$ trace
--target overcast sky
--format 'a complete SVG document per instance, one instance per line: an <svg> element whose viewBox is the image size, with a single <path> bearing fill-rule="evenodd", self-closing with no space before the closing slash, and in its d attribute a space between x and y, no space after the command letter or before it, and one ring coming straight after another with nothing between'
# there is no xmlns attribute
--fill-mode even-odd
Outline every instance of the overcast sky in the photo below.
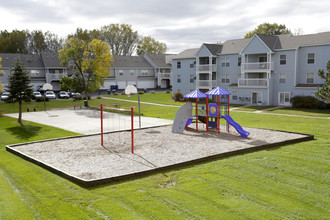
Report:
<svg viewBox="0 0 330 220"><path fill-rule="evenodd" d="M167 44L169 53L177 53L189 48L197 48L203 43L214 43L231 39L243 38L246 33L254 29L260 24L265 22L283 24L293 32L299 28L303 29L303 34L309 34L330 31L330 0L320 0L316 1L306 0L217 0L165 0L161 1L155 0L0 0L0 30L12 31L13 29L24 30L22 29L49 31L63 37L75 32L76 28L80 27L84 29L98 29L102 26L114 23L124 23L129 24L142 35L149 35L162 42Z"/></svg>

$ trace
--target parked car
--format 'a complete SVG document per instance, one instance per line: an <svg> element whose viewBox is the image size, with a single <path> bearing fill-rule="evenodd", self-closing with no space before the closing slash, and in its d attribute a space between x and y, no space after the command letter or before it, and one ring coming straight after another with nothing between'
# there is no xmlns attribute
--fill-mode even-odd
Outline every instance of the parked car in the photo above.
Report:
<svg viewBox="0 0 330 220"><path fill-rule="evenodd" d="M58 98L62 99L66 99L70 98L69 94L68 93L64 91L60 91L58 94Z"/></svg>
<svg viewBox="0 0 330 220"><path fill-rule="evenodd" d="M4 100L2 101L9 99L10 95L10 93L8 92L4 92L3 94L2 92L1 99L2 100Z"/></svg>
<svg viewBox="0 0 330 220"><path fill-rule="evenodd" d="M54 92L52 91L46 91L45 94L46 97L50 99L55 99L56 97Z"/></svg>
<svg viewBox="0 0 330 220"><path fill-rule="evenodd" d="M33 92L32 95L32 99L42 98L42 96L40 92Z"/></svg>

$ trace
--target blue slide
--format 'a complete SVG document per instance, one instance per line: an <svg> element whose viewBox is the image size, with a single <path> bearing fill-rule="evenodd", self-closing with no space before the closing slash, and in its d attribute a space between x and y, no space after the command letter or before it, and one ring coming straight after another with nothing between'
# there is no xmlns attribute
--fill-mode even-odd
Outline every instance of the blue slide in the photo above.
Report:
<svg viewBox="0 0 330 220"><path fill-rule="evenodd" d="M223 116L220 117L223 118L231 125L232 125L241 136L241 137L246 138L248 137L250 133L249 132L244 130L240 125L231 118L231 116L227 115Z"/></svg>

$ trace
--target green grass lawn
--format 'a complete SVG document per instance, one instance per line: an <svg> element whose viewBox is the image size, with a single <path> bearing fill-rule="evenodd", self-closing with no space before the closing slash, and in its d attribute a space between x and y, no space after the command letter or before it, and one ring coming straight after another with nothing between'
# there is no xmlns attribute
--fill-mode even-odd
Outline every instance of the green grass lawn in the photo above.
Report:
<svg viewBox="0 0 330 220"><path fill-rule="evenodd" d="M307 116L324 117L330 117L330 109L308 109L290 108L281 108L283 109L279 109L268 111L266 112L274 113L285 114L302 115Z"/></svg>
<svg viewBox="0 0 330 220"><path fill-rule="evenodd" d="M74 135L73 133L50 127L33 123L25 123L23 129L16 123L16 119L2 116L0 122L0 219L30 219L34 218L49 219L102 219L106 218L123 219L301 219L328 219L330 202L330 165L330 139L329 135L330 125L330 120L232 112L232 118L243 126L256 127L314 134L316 140L217 160L210 162L169 171L141 178L115 183L90 189L84 189L44 169L10 153L5 150L5 145L9 144ZM96 106L108 100L93 100L89 103ZM167 117L174 117L177 107L175 111L167 113ZM144 111L151 115L159 109Z"/></svg>

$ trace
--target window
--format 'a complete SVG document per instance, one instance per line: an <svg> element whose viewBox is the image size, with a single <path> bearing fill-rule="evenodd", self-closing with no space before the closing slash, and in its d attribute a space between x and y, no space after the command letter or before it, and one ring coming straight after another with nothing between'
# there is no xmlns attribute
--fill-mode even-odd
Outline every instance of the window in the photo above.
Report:
<svg viewBox="0 0 330 220"><path fill-rule="evenodd" d="M237 77L238 75L238 79L239 79L243 78L243 74L238 74Z"/></svg>
<svg viewBox="0 0 330 220"><path fill-rule="evenodd" d="M143 76L147 76L148 74L148 70L141 70L141 75Z"/></svg>
<svg viewBox="0 0 330 220"><path fill-rule="evenodd" d="M130 70L130 75L134 75L135 70L134 72L134 70Z"/></svg>
<svg viewBox="0 0 330 220"><path fill-rule="evenodd" d="M241 66L242 58L243 57L238 57L238 66Z"/></svg>
<svg viewBox="0 0 330 220"><path fill-rule="evenodd" d="M177 75L177 83L181 83L181 75Z"/></svg>
<svg viewBox="0 0 330 220"><path fill-rule="evenodd" d="M123 76L123 70L119 70L119 75L122 76Z"/></svg>
<svg viewBox="0 0 330 220"><path fill-rule="evenodd" d="M229 67L230 66L230 62L229 58L222 58L221 61L221 66L224 67Z"/></svg>
<svg viewBox="0 0 330 220"><path fill-rule="evenodd" d="M177 69L180 69L181 67L181 62L179 61L177 61Z"/></svg>
<svg viewBox="0 0 330 220"><path fill-rule="evenodd" d="M194 64L192 62L190 65L190 68L194 68Z"/></svg>
<svg viewBox="0 0 330 220"><path fill-rule="evenodd" d="M39 70L31 70L31 74L38 74L39 72Z"/></svg>
<svg viewBox="0 0 330 220"><path fill-rule="evenodd" d="M314 64L315 58L315 54L313 53L309 53L308 56L307 63L310 64Z"/></svg>
<svg viewBox="0 0 330 220"><path fill-rule="evenodd" d="M280 55L280 65L285 65L286 63L286 55Z"/></svg>
<svg viewBox="0 0 330 220"><path fill-rule="evenodd" d="M286 74L284 73L280 73L279 76L279 83L283 84L284 82L285 84L286 78Z"/></svg>
<svg viewBox="0 0 330 220"><path fill-rule="evenodd" d="M314 83L314 73L307 73L307 83Z"/></svg>
<svg viewBox="0 0 330 220"><path fill-rule="evenodd" d="M229 83L230 82L229 75L230 74L224 74L220 76L221 82L222 83Z"/></svg>
<svg viewBox="0 0 330 220"><path fill-rule="evenodd" d="M194 83L195 75L190 75L190 83Z"/></svg>
<svg viewBox="0 0 330 220"><path fill-rule="evenodd" d="M237 91L232 91L232 100L237 100L238 98Z"/></svg>

